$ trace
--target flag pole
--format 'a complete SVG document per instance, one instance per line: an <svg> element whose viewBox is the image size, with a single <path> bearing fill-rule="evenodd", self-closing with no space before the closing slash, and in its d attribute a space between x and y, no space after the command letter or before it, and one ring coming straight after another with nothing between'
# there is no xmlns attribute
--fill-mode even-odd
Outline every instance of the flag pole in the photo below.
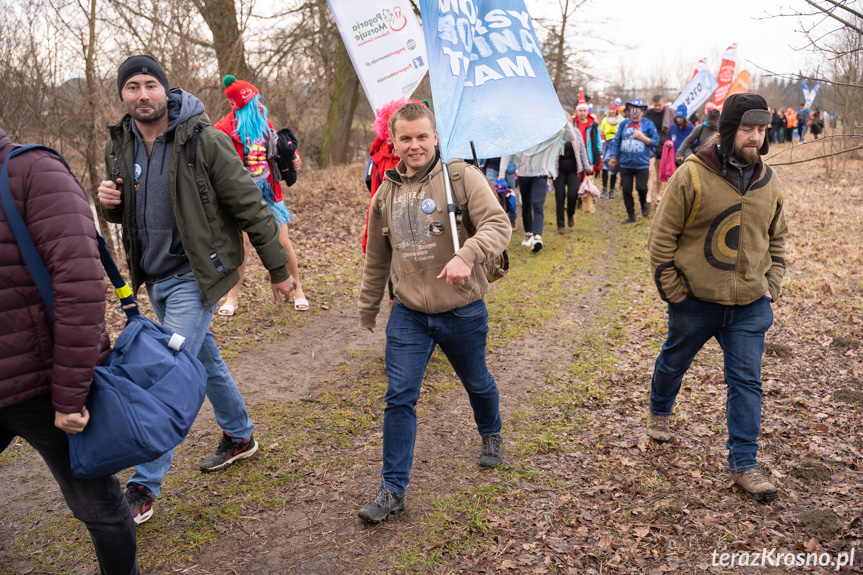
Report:
<svg viewBox="0 0 863 575"><path fill-rule="evenodd" d="M453 245L454 254L458 252L460 248L456 219L456 214L461 212L460 206L456 206L453 201L453 196L451 186L451 180L447 163L441 158L443 165L446 198Z"/></svg>

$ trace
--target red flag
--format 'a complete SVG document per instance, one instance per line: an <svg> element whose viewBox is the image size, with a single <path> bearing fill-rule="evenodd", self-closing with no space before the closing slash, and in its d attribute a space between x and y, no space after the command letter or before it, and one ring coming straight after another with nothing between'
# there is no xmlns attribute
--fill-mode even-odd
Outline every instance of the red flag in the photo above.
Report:
<svg viewBox="0 0 863 575"><path fill-rule="evenodd" d="M699 72L707 67L707 57L704 57L696 63L695 68L691 77L690 82Z"/></svg>
<svg viewBox="0 0 863 575"><path fill-rule="evenodd" d="M718 82L718 86L714 94L714 103L721 107L728 95L734 76L734 72L736 65L736 42L728 47L723 56L723 58L717 78Z"/></svg>

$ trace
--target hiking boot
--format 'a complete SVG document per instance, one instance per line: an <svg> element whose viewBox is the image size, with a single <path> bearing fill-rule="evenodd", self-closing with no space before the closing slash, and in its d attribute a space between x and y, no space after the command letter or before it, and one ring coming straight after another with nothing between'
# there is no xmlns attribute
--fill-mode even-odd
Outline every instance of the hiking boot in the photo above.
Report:
<svg viewBox="0 0 863 575"><path fill-rule="evenodd" d="M614 199L615 197L615 191L614 189L610 189L608 193L608 198L610 199Z"/></svg>
<svg viewBox="0 0 863 575"><path fill-rule="evenodd" d="M601 199L603 198L607 198L609 193L607 188L605 186L602 190L600 197Z"/></svg>
<svg viewBox="0 0 863 575"><path fill-rule="evenodd" d="M769 482L758 468L754 468L741 472L732 472L730 475L735 484L742 488L746 492L758 501L765 502L770 501L776 498L778 494L777 488Z"/></svg>
<svg viewBox="0 0 863 575"><path fill-rule="evenodd" d="M655 442L664 443L670 441L672 437L670 426L671 415L663 416L649 412L648 417L648 426L647 433Z"/></svg>
<svg viewBox="0 0 863 575"><path fill-rule="evenodd" d="M561 235L562 235L565 233L565 229L563 226L559 226L557 229L557 233Z"/></svg>
<svg viewBox="0 0 863 575"><path fill-rule="evenodd" d="M645 217L645 218L649 216L650 209L650 205L649 203L642 205L641 212L643 217Z"/></svg>
<svg viewBox="0 0 863 575"><path fill-rule="evenodd" d="M258 444L253 436L246 440L234 440L232 436L224 432L222 438L215 452L205 457L200 466L201 471L207 472L225 469L237 460L250 457L258 451Z"/></svg>
<svg viewBox="0 0 863 575"><path fill-rule="evenodd" d="M377 524L387 519L390 514L396 514L404 510L404 493L399 494L389 490L385 487L381 487L378 493L372 501L362 506L357 516L370 524Z"/></svg>
<svg viewBox="0 0 863 575"><path fill-rule="evenodd" d="M532 234L527 233L525 234L525 238L521 243L521 245L526 247L530 247L532 246L533 236Z"/></svg>
<svg viewBox="0 0 863 575"><path fill-rule="evenodd" d="M622 224L629 224L637 222L634 215L630 215L628 218L622 221Z"/></svg>
<svg viewBox="0 0 863 575"><path fill-rule="evenodd" d="M146 487L137 483L131 482L126 485L125 497L130 507L133 518L136 525L140 525L150 519L153 514L153 507L154 498L151 491Z"/></svg>
<svg viewBox="0 0 863 575"><path fill-rule="evenodd" d="M574 227L575 222L574 217L575 216L568 216L568 218L567 222L569 227Z"/></svg>
<svg viewBox="0 0 863 575"><path fill-rule="evenodd" d="M482 438L482 447L479 462L480 466L485 467L494 467L500 464L503 458L503 446L501 432L496 432Z"/></svg>
<svg viewBox="0 0 863 575"><path fill-rule="evenodd" d="M543 247L543 243L541 235L534 235L532 241L532 252L535 253L539 252Z"/></svg>

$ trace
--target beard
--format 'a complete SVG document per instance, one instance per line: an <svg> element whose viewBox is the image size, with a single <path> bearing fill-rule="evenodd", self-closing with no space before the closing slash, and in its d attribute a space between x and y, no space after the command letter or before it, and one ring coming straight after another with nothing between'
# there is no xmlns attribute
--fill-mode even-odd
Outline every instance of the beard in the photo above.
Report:
<svg viewBox="0 0 863 575"><path fill-rule="evenodd" d="M745 148L739 148L735 147L733 151L733 156L739 163L749 165L756 165L759 160L759 154L757 149L754 150Z"/></svg>
<svg viewBox="0 0 863 575"><path fill-rule="evenodd" d="M145 110L141 110L136 106L130 107L129 112L133 119L137 122L145 124L158 122L164 117L167 112L167 101L160 103L151 102L145 108Z"/></svg>

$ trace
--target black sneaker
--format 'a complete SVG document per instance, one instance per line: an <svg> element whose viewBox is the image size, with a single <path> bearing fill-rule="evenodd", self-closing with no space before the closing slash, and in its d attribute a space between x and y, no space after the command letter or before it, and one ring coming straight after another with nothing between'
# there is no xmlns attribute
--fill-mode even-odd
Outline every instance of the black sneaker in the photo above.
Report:
<svg viewBox="0 0 863 575"><path fill-rule="evenodd" d="M399 494L389 490L385 487L381 487L378 493L372 501L362 506L357 516L370 524L377 524L387 519L390 514L397 514L404 510L404 493Z"/></svg>
<svg viewBox="0 0 863 575"><path fill-rule="evenodd" d="M641 212L643 217L645 217L645 218L649 216L650 209L650 205L645 203L642 207Z"/></svg>
<svg viewBox="0 0 863 575"><path fill-rule="evenodd" d="M137 483L131 482L126 485L125 497L130 507L135 524L139 525L150 519L153 514L153 507L154 498L150 490L146 487Z"/></svg>
<svg viewBox="0 0 863 575"><path fill-rule="evenodd" d="M207 472L225 469L238 459L248 458L258 451L258 444L252 435L248 441L238 440L234 440L232 436L223 431L223 436L214 454L209 455L204 459L200 465L201 471Z"/></svg>
<svg viewBox="0 0 863 575"><path fill-rule="evenodd" d="M502 437L500 432L496 432L482 438L482 447L479 462L480 466L485 467L494 467L500 464L503 458L503 450Z"/></svg>
<svg viewBox="0 0 863 575"><path fill-rule="evenodd" d="M622 221L622 224L629 224L637 222L635 218L633 214L633 216L630 216L626 219Z"/></svg>

